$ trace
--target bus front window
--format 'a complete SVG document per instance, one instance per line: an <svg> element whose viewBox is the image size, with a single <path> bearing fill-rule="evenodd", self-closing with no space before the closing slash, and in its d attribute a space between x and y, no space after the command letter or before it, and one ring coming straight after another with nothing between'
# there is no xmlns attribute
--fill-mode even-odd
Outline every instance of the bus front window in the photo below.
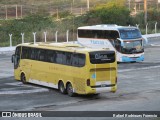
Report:
<svg viewBox="0 0 160 120"><path fill-rule="evenodd" d="M126 54L139 53L143 52L144 51L143 48L142 44L142 40L137 40L139 41L124 41L124 44L122 48L122 53Z"/></svg>
<svg viewBox="0 0 160 120"><path fill-rule="evenodd" d="M119 30L121 39L134 39L141 38L141 34L139 30L137 29L121 29Z"/></svg>

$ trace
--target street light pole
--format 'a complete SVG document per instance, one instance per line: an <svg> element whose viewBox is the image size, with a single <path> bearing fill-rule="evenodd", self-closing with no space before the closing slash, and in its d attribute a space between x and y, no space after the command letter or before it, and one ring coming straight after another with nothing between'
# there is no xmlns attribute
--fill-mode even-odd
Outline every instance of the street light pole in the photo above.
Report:
<svg viewBox="0 0 160 120"><path fill-rule="evenodd" d="M147 23L147 0L144 0L144 21L146 25Z"/></svg>
<svg viewBox="0 0 160 120"><path fill-rule="evenodd" d="M157 0L157 12L158 10L158 6L159 8L158 3L159 5L159 0Z"/></svg>
<svg viewBox="0 0 160 120"><path fill-rule="evenodd" d="M130 4L131 0L127 1L129 2L129 11L131 7Z"/></svg>
<svg viewBox="0 0 160 120"><path fill-rule="evenodd" d="M88 12L90 8L88 7L90 7L89 2L89 0L87 0L87 6Z"/></svg>

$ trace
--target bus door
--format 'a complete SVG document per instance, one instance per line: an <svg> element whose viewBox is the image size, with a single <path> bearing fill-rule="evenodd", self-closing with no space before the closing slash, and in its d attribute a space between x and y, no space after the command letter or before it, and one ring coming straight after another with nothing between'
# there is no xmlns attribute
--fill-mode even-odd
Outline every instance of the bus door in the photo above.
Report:
<svg viewBox="0 0 160 120"><path fill-rule="evenodd" d="M22 47L22 51L21 60L21 67L27 78L27 81L30 77L31 70L32 66L31 63L32 63L30 59L31 57L30 56L31 52L31 48L27 47Z"/></svg>

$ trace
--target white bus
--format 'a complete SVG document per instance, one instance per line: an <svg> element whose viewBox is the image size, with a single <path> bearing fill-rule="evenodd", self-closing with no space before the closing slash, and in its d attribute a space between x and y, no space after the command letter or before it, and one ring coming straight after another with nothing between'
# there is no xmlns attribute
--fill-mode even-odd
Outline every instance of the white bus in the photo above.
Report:
<svg viewBox="0 0 160 120"><path fill-rule="evenodd" d="M78 30L77 35L77 39L79 43L84 45L88 47L95 48L108 48L111 50L115 50L117 55L117 62L139 62L144 60L144 52L143 39L141 33L137 27L129 26L108 25L94 25L92 26L87 26L79 27Z"/></svg>

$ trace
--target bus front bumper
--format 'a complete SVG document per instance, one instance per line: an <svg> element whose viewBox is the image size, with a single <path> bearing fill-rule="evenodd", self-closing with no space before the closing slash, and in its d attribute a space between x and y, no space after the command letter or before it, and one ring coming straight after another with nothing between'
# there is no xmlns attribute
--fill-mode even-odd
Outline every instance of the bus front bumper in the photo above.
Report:
<svg viewBox="0 0 160 120"><path fill-rule="evenodd" d="M88 88L87 94L92 94L103 93L112 92L116 92L117 88L117 85L115 84L109 84L111 85L101 86L91 86L89 90Z"/></svg>
<svg viewBox="0 0 160 120"><path fill-rule="evenodd" d="M144 61L144 55L142 55L138 57L132 57L122 56L122 62L139 62Z"/></svg>

